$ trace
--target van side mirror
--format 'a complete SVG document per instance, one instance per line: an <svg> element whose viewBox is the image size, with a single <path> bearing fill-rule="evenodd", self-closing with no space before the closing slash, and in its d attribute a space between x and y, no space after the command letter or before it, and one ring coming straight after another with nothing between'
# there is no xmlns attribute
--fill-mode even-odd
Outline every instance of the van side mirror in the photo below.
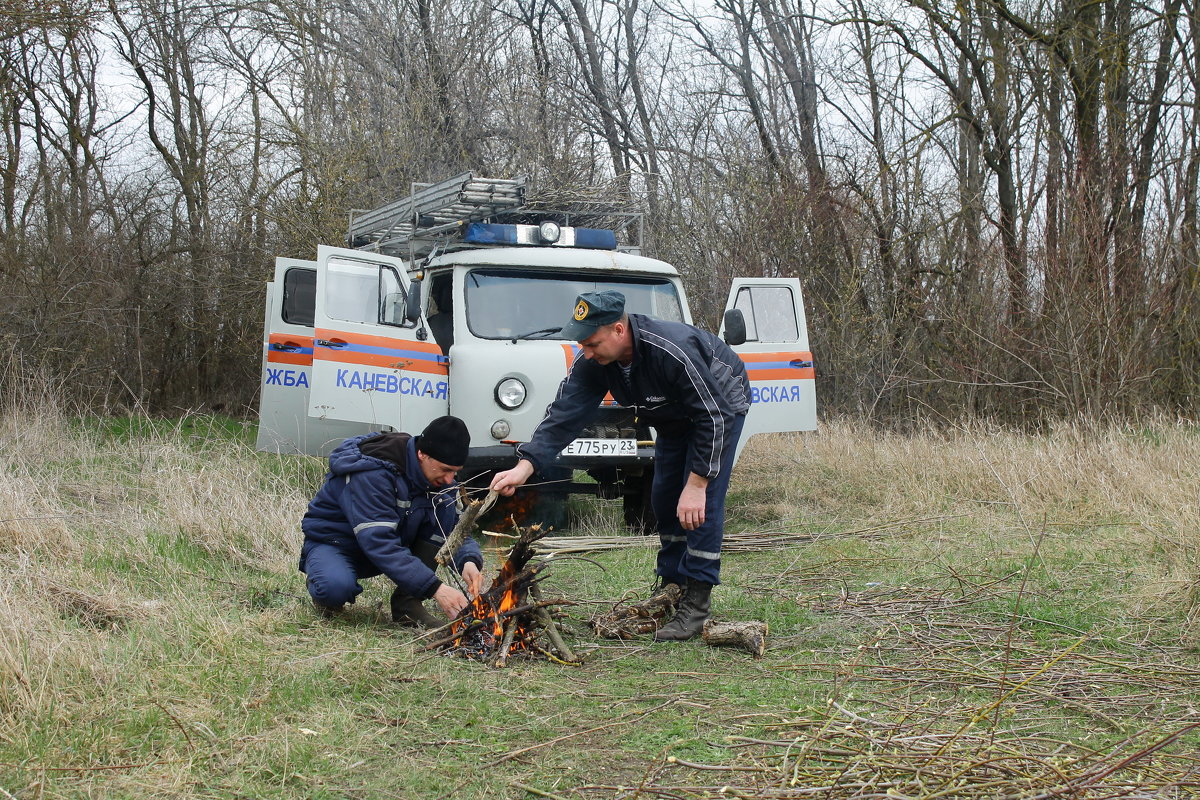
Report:
<svg viewBox="0 0 1200 800"><path fill-rule="evenodd" d="M744 344L747 340L747 331L743 313L739 308L725 310L723 322L723 338L726 343L732 346Z"/></svg>
<svg viewBox="0 0 1200 800"><path fill-rule="evenodd" d="M413 279L410 283L407 295L405 313L406 321L411 322L415 322L420 318L422 302L421 291L421 281L417 279Z"/></svg>

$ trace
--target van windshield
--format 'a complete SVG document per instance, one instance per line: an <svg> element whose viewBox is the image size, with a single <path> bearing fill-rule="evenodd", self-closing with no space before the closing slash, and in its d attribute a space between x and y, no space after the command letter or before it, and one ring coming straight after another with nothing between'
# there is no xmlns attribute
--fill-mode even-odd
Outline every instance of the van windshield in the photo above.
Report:
<svg viewBox="0 0 1200 800"><path fill-rule="evenodd" d="M682 321L682 310L676 287L666 278L632 278L624 276L568 275L531 270L489 268L472 270L465 278L466 319L472 334L478 338L495 339L522 337L541 339L562 339L558 331L567 321L578 295L585 292L615 290L625 295L627 311L670 321Z"/></svg>

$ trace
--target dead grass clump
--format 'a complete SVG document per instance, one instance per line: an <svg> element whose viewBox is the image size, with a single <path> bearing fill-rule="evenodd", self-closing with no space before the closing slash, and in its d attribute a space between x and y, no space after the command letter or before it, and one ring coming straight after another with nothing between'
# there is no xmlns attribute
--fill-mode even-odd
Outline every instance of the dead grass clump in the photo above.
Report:
<svg viewBox="0 0 1200 800"><path fill-rule="evenodd" d="M296 487L284 485L282 480L264 488L257 455L246 446L232 445L219 454L198 455L185 452L171 452L164 469L151 477L149 489L159 500L157 512L158 522L163 529L178 531L194 544L219 557L243 564L277 564L283 552L289 558L298 553L300 545L299 523L308 499Z"/></svg>
<svg viewBox="0 0 1200 800"><path fill-rule="evenodd" d="M16 730L16 723L48 713L53 708L60 707L78 685L78 675L100 674L107 671L94 638L71 635L53 602L49 603L33 590L32 582L19 565L4 564L13 568L5 582L0 582L0 730Z"/></svg>
<svg viewBox="0 0 1200 800"><path fill-rule="evenodd" d="M47 490L45 486L34 481L23 468L19 459L14 459L5 449L0 449L0 458L4 463L0 467L0 553L30 553L35 552L69 554L73 549L69 525L70 517Z"/></svg>
<svg viewBox="0 0 1200 800"><path fill-rule="evenodd" d="M40 577L33 580L35 593L47 600L65 616L73 618L90 627L105 630L119 627L132 622L146 621L151 618L153 605L145 602L131 602L111 592L101 593L85 591L48 577Z"/></svg>
<svg viewBox="0 0 1200 800"><path fill-rule="evenodd" d="M1018 515L1035 523L1043 520L1084 525L1120 521L1148 529L1200 530L1200 507L1194 502L1200 481L1200 435L1191 427L1159 419L1138 427L1081 423L1063 424L1045 436L1034 436L979 424L913 435L877 431L859 420L834 419L812 434L763 436L750 442L734 478L737 484L771 492L765 500L781 508L840 514L850 509L859 517L925 516L933 512L970 513L979 518Z"/></svg>
<svg viewBox="0 0 1200 800"><path fill-rule="evenodd" d="M668 798L754 797L769 800L773 798L823 797L833 800L857 798L1074 798L1078 800L1142 799L1191 796L1200 786L1197 759L1190 754L1166 749L1200 723L1138 734L1103 752L1047 737L1033 737L1018 730L973 731L969 725L946 731L914 724L897 715L867 717L832 701L829 707L778 720L767 735L730 735L728 747L736 754L731 764L702 764L670 756L654 764L630 796ZM622 786L579 786L574 793L582 797L608 797ZM762 724L764 715L755 715L754 724Z"/></svg>

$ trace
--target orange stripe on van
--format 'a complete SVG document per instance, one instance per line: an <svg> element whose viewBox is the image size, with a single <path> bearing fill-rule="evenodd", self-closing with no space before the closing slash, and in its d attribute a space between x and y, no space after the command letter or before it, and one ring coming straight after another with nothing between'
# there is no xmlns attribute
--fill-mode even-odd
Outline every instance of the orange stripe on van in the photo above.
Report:
<svg viewBox="0 0 1200 800"><path fill-rule="evenodd" d="M273 333L268 335L267 356L267 362L304 366L311 366L313 357L312 352L313 340L311 336L277 333Z"/></svg>
<svg viewBox="0 0 1200 800"><path fill-rule="evenodd" d="M401 356L353 352L340 352L335 349L321 348L320 360L324 361L364 366L371 366L397 370L443 376L449 375L447 365L413 359L407 359Z"/></svg>
<svg viewBox="0 0 1200 800"><path fill-rule="evenodd" d="M341 363L389 368L442 376L448 375L448 364L438 344L398 339L382 336L323 329L317 329L314 344L314 353L320 360ZM319 343L323 341L344 345L342 347L332 347Z"/></svg>
<svg viewBox="0 0 1200 800"><path fill-rule="evenodd" d="M767 353L747 353L739 354L746 366L750 381L802 380L815 378L815 369L812 364L813 358L811 352L799 351L784 351Z"/></svg>
<svg viewBox="0 0 1200 800"><path fill-rule="evenodd" d="M312 365L313 357L311 353L296 353L269 351L267 359L268 363L277 364L283 364L303 366L307 367Z"/></svg>
<svg viewBox="0 0 1200 800"><path fill-rule="evenodd" d="M779 351L781 352L761 353L743 353L739 354L741 359L748 364L755 362L774 362L800 360L803 361L813 361L813 356L811 352L799 351Z"/></svg>
<svg viewBox="0 0 1200 800"><path fill-rule="evenodd" d="M815 368L802 368L770 369L758 370L748 369L747 373L750 381L788 380L815 379Z"/></svg>

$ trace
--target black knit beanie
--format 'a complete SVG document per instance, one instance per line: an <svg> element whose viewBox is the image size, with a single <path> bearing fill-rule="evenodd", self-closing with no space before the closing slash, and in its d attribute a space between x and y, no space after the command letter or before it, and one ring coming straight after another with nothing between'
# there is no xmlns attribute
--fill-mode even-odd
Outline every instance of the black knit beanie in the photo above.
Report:
<svg viewBox="0 0 1200 800"><path fill-rule="evenodd" d="M417 441L417 449L432 458L449 466L462 466L466 463L470 441L470 437L465 423L459 418L447 415L435 419L428 424Z"/></svg>

